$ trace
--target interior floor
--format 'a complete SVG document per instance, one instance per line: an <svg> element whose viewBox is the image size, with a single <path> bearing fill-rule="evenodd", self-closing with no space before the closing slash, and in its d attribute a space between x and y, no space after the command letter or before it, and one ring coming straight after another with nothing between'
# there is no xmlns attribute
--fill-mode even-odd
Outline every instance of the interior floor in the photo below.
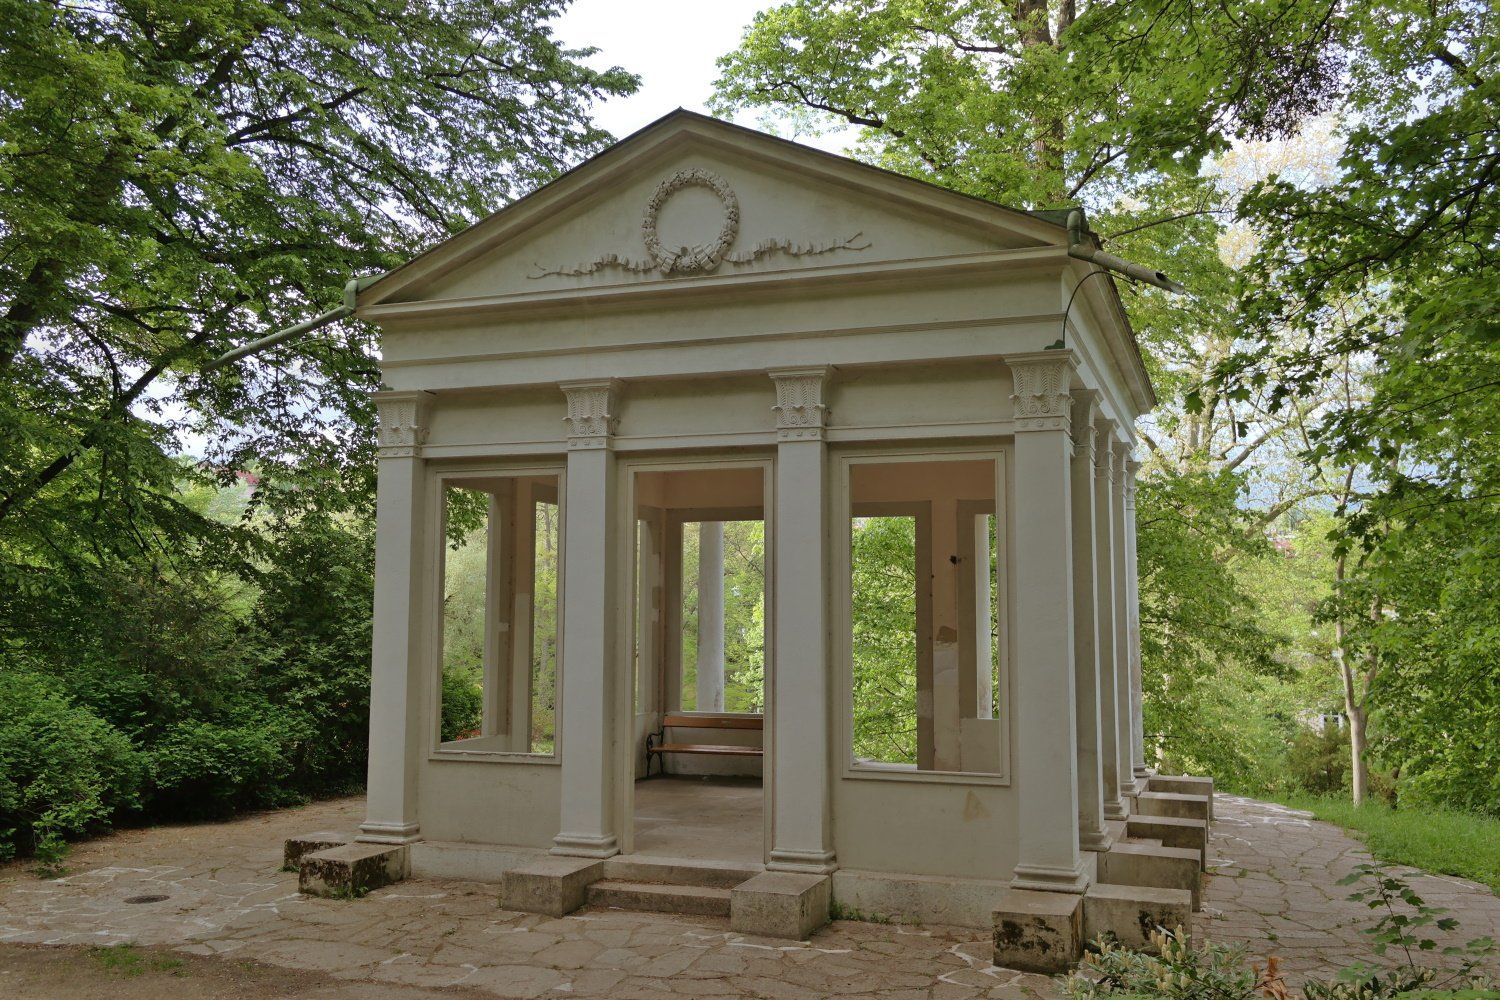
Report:
<svg viewBox="0 0 1500 1000"><path fill-rule="evenodd" d="M635 781L634 850L641 855L739 862L762 863L764 792L760 778L680 776L666 775Z"/></svg>

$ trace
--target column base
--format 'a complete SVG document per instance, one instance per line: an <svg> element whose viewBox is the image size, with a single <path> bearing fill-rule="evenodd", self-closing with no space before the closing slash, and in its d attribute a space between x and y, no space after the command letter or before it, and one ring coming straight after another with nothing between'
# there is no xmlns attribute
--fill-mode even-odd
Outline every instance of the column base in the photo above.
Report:
<svg viewBox="0 0 1500 1000"><path fill-rule="evenodd" d="M1129 815L1129 811L1123 801L1117 799L1112 801L1106 800L1103 806L1103 816L1108 821L1121 821L1127 819Z"/></svg>
<svg viewBox="0 0 1500 1000"><path fill-rule="evenodd" d="M1073 868L1029 865L1016 865L1010 885L1013 889L1081 894L1088 889L1089 879L1081 859Z"/></svg>
<svg viewBox="0 0 1500 1000"><path fill-rule="evenodd" d="M617 838L613 835L592 835L561 833L554 838L554 846L549 850L549 854L556 856L602 859L612 857L620 853Z"/></svg>
<svg viewBox="0 0 1500 1000"><path fill-rule="evenodd" d="M830 851L817 852L773 849L770 853L766 867L768 871L790 872L804 874L827 875L837 870L834 852Z"/></svg>
<svg viewBox="0 0 1500 1000"><path fill-rule="evenodd" d="M359 835L355 837L356 842L389 845L407 845L421 840L419 823L392 823L376 821L367 821L361 824Z"/></svg>
<svg viewBox="0 0 1500 1000"><path fill-rule="evenodd" d="M1096 831L1080 831L1079 840L1081 850L1097 852L1107 851L1114 845L1114 840L1105 829Z"/></svg>

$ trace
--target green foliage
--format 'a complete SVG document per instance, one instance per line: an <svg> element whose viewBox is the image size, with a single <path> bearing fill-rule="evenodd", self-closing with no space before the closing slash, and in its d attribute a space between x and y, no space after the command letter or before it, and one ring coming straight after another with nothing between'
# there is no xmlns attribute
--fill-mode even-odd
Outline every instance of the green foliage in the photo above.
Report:
<svg viewBox="0 0 1500 1000"><path fill-rule="evenodd" d="M49 849L128 810L153 818L211 814L357 786L364 776L368 723L375 422L368 394L380 380L370 330L348 322L219 369L205 364L225 351L334 305L347 278L388 268L553 177L609 140L587 117L592 100L635 88L631 75L582 65L591 50L565 51L548 30L562 0L293 4L269 0L64 5L0 0L0 550L0 700L7 751L27 738L51 748L51 760L2 760L4 850ZM204 454L184 459L187 441Z"/></svg>
<svg viewBox="0 0 1500 1000"><path fill-rule="evenodd" d="M117 812L138 806L148 768L147 761L123 734L85 708L72 703L53 680L31 671L24 664L13 662L0 668L0 861L21 854L34 853L44 861L55 861L62 853L65 839L100 829Z"/></svg>
<svg viewBox="0 0 1500 1000"><path fill-rule="evenodd" d="M374 559L373 525L367 520L312 515L302 519L280 539L269 565L257 577L258 592L249 615L249 682L273 710L289 743L285 749L291 785L307 793L341 792L362 785L366 762Z"/></svg>
<svg viewBox="0 0 1500 1000"><path fill-rule="evenodd" d="M1294 737L1288 750L1288 765L1292 782L1299 791L1314 795L1326 795L1347 790L1350 759L1347 735L1337 726L1327 726L1320 730L1301 728Z"/></svg>
<svg viewBox="0 0 1500 1000"><path fill-rule="evenodd" d="M74 580L73 587L9 594L0 607L15 627L0 648L0 711L6 719L6 746L48 746L45 758L26 753L0 761L6 847L56 856L64 840L101 828L121 813L161 818L218 816L242 807L283 805L316 794L357 788L363 780L367 744L372 541L368 526L346 527L335 519L311 516L262 546L267 569L244 568L244 578L220 575L189 547L179 553L178 573L153 575L121 569Z"/></svg>
<svg viewBox="0 0 1500 1000"><path fill-rule="evenodd" d="M764 712L765 648L765 534L763 521L722 521L725 582L723 590L725 679L725 711L753 713ZM683 607L682 612L682 710L692 711L696 705L696 681L697 677L699 529L695 524L684 524L682 568Z"/></svg>
<svg viewBox="0 0 1500 1000"><path fill-rule="evenodd" d="M1273 707L1285 667L1275 658L1276 642L1260 625L1251 596L1234 574L1232 558L1262 556L1266 547L1239 503L1241 481L1231 473L1186 472L1164 469L1140 480L1137 502L1141 640L1146 738L1150 746L1162 748L1173 771L1213 774L1226 787L1262 787L1270 781L1267 767L1289 734L1290 719Z"/></svg>
<svg viewBox="0 0 1500 1000"><path fill-rule="evenodd" d="M1154 955L1123 948L1107 940L1096 941L1075 972L1062 981L1064 994L1072 1000L1093 1000L1098 997L1139 996L1182 998L1186 1000L1209 997L1219 1000L1250 1000L1258 994L1256 973L1246 965L1246 950L1209 943L1195 950L1179 931L1157 929L1150 938Z"/></svg>
<svg viewBox="0 0 1500 1000"><path fill-rule="evenodd" d="M1261 235L1259 250L1243 277L1247 334L1238 351L1218 364L1216 391L1263 393L1272 409L1293 410L1321 380L1358 370L1365 386L1322 411L1309 428L1308 461L1359 472L1340 516L1338 548L1352 554L1349 579L1338 603L1351 630L1349 650L1375 668L1369 703L1382 738L1372 751L1402 773L1402 796L1491 813L1500 812L1499 634L1495 631L1496 567L1500 561L1500 450L1493 430L1500 417L1500 285L1495 280L1495 245L1500 226L1500 125L1493 114L1500 80L1495 6L1475 1L1427 4L1371 3L1347 21L1346 143L1328 185L1274 176L1243 200L1239 212Z"/></svg>
<svg viewBox="0 0 1500 1000"><path fill-rule="evenodd" d="M472 667L445 666L442 673L440 738L445 741L467 738L479 734L483 717L483 674Z"/></svg>
<svg viewBox="0 0 1500 1000"><path fill-rule="evenodd" d="M909 764L917 763L916 620L916 549L915 518L888 516L855 519L852 529L851 613L853 661L853 752L857 759Z"/></svg>
<svg viewBox="0 0 1500 1000"><path fill-rule="evenodd" d="M278 497L287 502L330 501L329 483L357 486L369 477L372 416L368 393L379 382L369 331L354 327L290 342L263 356L208 373L204 361L334 303L350 275L387 269L600 148L609 137L587 120L593 98L633 90L636 80L618 69L595 71L576 61L592 52L562 50L546 25L565 6L558 0L447 0L421 3L369 0L333 5L251 0L65 5L3 0L0 17L0 303L0 536L17 564L142 555L153 525L182 538L214 535L213 525L176 502L174 454L183 431L208 432L210 468L241 470L257 459L263 480L323 489Z"/></svg>

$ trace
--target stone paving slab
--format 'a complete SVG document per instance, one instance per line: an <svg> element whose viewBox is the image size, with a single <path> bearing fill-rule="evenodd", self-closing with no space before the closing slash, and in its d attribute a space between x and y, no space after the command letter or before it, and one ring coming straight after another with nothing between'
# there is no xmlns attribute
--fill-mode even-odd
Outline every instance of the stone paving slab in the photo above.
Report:
<svg viewBox="0 0 1500 1000"><path fill-rule="evenodd" d="M877 996L927 998L1052 996L1052 980L993 967L988 936L983 930L835 922L801 943L734 934L725 920L593 909L557 919L502 910L497 885L442 879L412 879L349 902L298 895L295 874L281 871L282 840L306 829L354 829L362 815L362 800L344 799L222 823L125 831L77 847L62 878L40 878L23 865L0 866L0 943L106 945L127 942L323 974L335 981L424 990L453 989L501 997L611 996L624 998ZM1255 955L1278 954L1294 980L1308 974L1328 975L1367 954L1358 931L1368 917L1335 882L1369 855L1341 830L1278 806L1220 795L1211 842L1211 874L1194 931L1200 936L1247 945ZM1500 899L1473 882L1414 873L1411 882L1432 904L1451 908L1464 938L1500 933ZM159 902L132 903L127 900L165 895Z"/></svg>
<svg viewBox="0 0 1500 1000"><path fill-rule="evenodd" d="M309 829L354 829L362 815L363 800L347 799L217 824L128 831L82 845L67 859L68 875L41 879L19 864L0 868L0 943L107 945L127 942L327 974L337 980L427 989L453 989L503 997L611 996L624 998L881 996L934 998L983 997L1014 998L1053 994L1051 980L991 966L988 933L975 929L835 923L803 943L758 938L731 932L727 920L593 909L557 919L502 910L497 885L442 879L412 879L348 902L298 895L295 874L281 871L283 839ZM160 902L130 903L127 899L165 895Z"/></svg>
<svg viewBox="0 0 1500 1000"><path fill-rule="evenodd" d="M1357 887L1336 884L1356 866L1373 860L1362 844L1331 824L1315 821L1310 813L1256 800L1219 793L1215 802L1215 820L1210 832L1210 873L1202 912L1194 918L1199 938L1246 946L1255 956L1278 955L1289 983L1295 986L1310 976L1329 978L1351 964L1379 961L1370 954L1367 937L1361 933L1374 919L1365 905L1346 899ZM1461 924L1452 934L1432 933L1444 946L1488 935L1500 941L1500 899L1483 884L1400 866L1391 866L1429 905L1446 908ZM1423 955L1424 964L1442 964L1442 955ZM1491 962L1488 972L1500 978L1500 962Z"/></svg>

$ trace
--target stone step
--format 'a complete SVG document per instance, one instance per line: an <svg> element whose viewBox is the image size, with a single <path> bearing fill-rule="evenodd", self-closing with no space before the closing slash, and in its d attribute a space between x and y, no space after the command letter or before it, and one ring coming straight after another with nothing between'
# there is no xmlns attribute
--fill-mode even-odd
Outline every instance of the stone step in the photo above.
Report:
<svg viewBox="0 0 1500 1000"><path fill-rule="evenodd" d="M1099 882L1110 884L1187 890L1191 894L1193 911L1201 908L1202 875L1197 850L1121 842L1099 856Z"/></svg>
<svg viewBox="0 0 1500 1000"><path fill-rule="evenodd" d="M1208 796L1172 792L1146 791L1137 796L1137 809L1140 814L1152 816L1165 816L1196 819L1208 822L1210 810Z"/></svg>
<svg viewBox="0 0 1500 1000"><path fill-rule="evenodd" d="M1189 776L1172 776L1152 775L1148 781L1148 791L1165 792L1207 796L1208 802L1208 820L1212 822L1214 815L1213 807L1214 789L1214 782L1211 777Z"/></svg>
<svg viewBox="0 0 1500 1000"><path fill-rule="evenodd" d="M409 850L404 846L353 843L306 854L301 858L299 866L299 891L305 894L329 898L353 899L367 892L403 880L409 873Z"/></svg>
<svg viewBox="0 0 1500 1000"><path fill-rule="evenodd" d="M335 831L314 831L286 839L284 843L284 858L283 871L299 871L302 858L311 853L347 845L355 840L353 835Z"/></svg>
<svg viewBox="0 0 1500 1000"><path fill-rule="evenodd" d="M1150 934L1158 928L1186 933L1191 929L1192 897L1188 890L1098 883L1089 887L1083 898L1083 936L1087 943L1103 937L1111 937L1124 947L1140 950L1151 950Z"/></svg>
<svg viewBox="0 0 1500 1000"><path fill-rule="evenodd" d="M1135 815L1127 822L1127 834L1134 839L1158 839L1164 846L1191 849L1198 852L1200 860L1200 869L1206 870L1208 841L1207 834L1207 824L1205 820L1174 817Z"/></svg>
<svg viewBox="0 0 1500 1000"><path fill-rule="evenodd" d="M731 889L763 872L765 867L752 863L734 864L696 859L654 858L635 856L615 856L605 862L603 873L605 878L619 881L653 883L668 885L709 887Z"/></svg>
<svg viewBox="0 0 1500 1000"><path fill-rule="evenodd" d="M587 898L590 905L615 907L637 911L728 917L731 911L731 889L714 886L674 885L613 879L605 879L588 886Z"/></svg>

